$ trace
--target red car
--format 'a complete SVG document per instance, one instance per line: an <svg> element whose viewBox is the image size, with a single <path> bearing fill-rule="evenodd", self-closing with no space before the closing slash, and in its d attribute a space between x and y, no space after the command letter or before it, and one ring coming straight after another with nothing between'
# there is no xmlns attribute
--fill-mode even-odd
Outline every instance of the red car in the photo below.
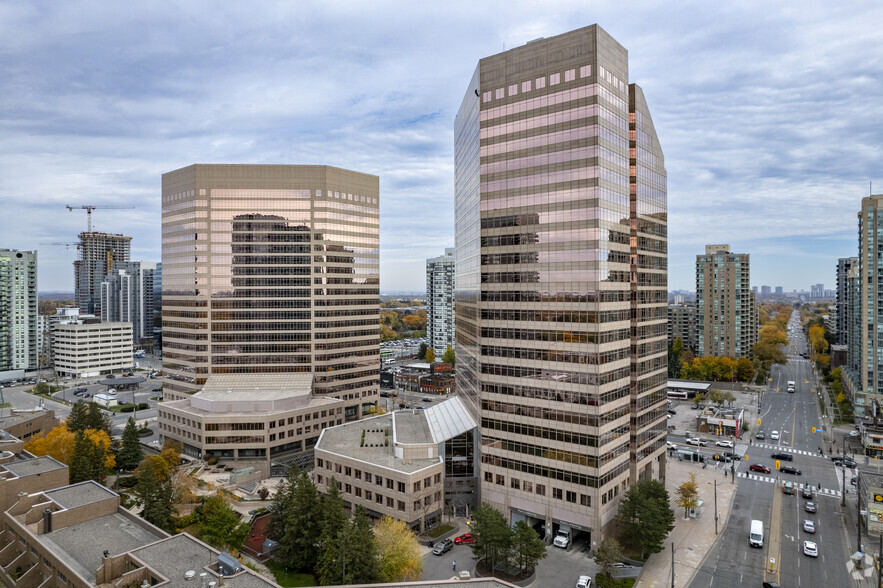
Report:
<svg viewBox="0 0 883 588"><path fill-rule="evenodd" d="M462 535L455 538L454 541L455 545L474 543L475 539L470 533L466 533Z"/></svg>
<svg viewBox="0 0 883 588"><path fill-rule="evenodd" d="M753 464L749 466L749 470L765 473L771 473L771 469L761 464Z"/></svg>

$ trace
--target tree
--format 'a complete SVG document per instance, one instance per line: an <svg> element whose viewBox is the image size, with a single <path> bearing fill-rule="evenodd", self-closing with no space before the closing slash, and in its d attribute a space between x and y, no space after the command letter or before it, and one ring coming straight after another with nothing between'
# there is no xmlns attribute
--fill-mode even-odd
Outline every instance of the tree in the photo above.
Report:
<svg viewBox="0 0 883 588"><path fill-rule="evenodd" d="M697 407L706 401L706 395L703 393L697 393L694 397L692 401Z"/></svg>
<svg viewBox="0 0 883 588"><path fill-rule="evenodd" d="M209 544L219 549L226 547L233 549L240 549L249 531L249 526L247 522L242 522L242 515L229 505L222 495L217 494L206 499L198 509L200 513L199 538Z"/></svg>
<svg viewBox="0 0 883 588"><path fill-rule="evenodd" d="M442 360L445 363L451 364L452 367L455 366L455 351L451 346L447 346L447 347L443 355Z"/></svg>
<svg viewBox="0 0 883 588"><path fill-rule="evenodd" d="M24 444L24 449L36 456L49 456L69 466L74 450L75 435L64 424L53 429L45 436L33 439Z"/></svg>
<svg viewBox="0 0 883 588"><path fill-rule="evenodd" d="M622 549L618 541L612 537L608 537L602 541L595 551L594 561L597 565L601 566L605 575L610 576L610 568L612 564L620 562L623 557Z"/></svg>
<svg viewBox="0 0 883 588"><path fill-rule="evenodd" d="M414 533L404 522L385 516L375 525L374 531L379 558L380 578L382 582L400 582L408 580L419 580L423 570L423 561L418 542Z"/></svg>
<svg viewBox="0 0 883 588"><path fill-rule="evenodd" d="M435 352L433 348L429 346L426 350L424 358L427 363L433 363L435 360Z"/></svg>
<svg viewBox="0 0 883 588"><path fill-rule="evenodd" d="M736 401L736 397L734 396L733 392L729 390L722 391L722 400L728 403L729 406L732 407L732 403Z"/></svg>
<svg viewBox="0 0 883 588"><path fill-rule="evenodd" d="M695 474L690 473L689 477L690 479L681 484L677 489L678 502L678 506L685 508L685 519L687 518L689 508L694 507L698 504L698 486L695 480Z"/></svg>
<svg viewBox="0 0 883 588"><path fill-rule="evenodd" d="M738 381L745 382L751 381L754 376L755 372L750 359L746 357L741 357L736 361L735 372L735 376Z"/></svg>
<svg viewBox="0 0 883 588"><path fill-rule="evenodd" d="M711 389L709 392L709 398L711 402L720 406L724 403L724 396L721 390Z"/></svg>
<svg viewBox="0 0 883 588"><path fill-rule="evenodd" d="M518 566L522 573L536 566L541 558L545 558L547 554L545 543L538 535L534 529L528 525L525 521L519 520L512 529L511 547L512 549L512 560Z"/></svg>
<svg viewBox="0 0 883 588"><path fill-rule="evenodd" d="M493 569L499 564L507 564L512 540L510 528L503 514L491 505L484 503L475 510L473 517L472 534L476 541L470 545L476 559L487 559Z"/></svg>
<svg viewBox="0 0 883 588"><path fill-rule="evenodd" d="M339 582L341 578L341 559L345 550L345 529L347 522L343 501L337 481L333 477L328 486L328 491L321 501L321 531L319 541L319 553L316 571L321 585L332 585Z"/></svg>
<svg viewBox="0 0 883 588"><path fill-rule="evenodd" d="M423 360L425 357L428 347L426 343L421 343L418 350L417 357L419 359Z"/></svg>
<svg viewBox="0 0 883 588"><path fill-rule="evenodd" d="M75 434L75 438L73 452L71 459L69 474L70 483L73 484L96 478L93 460L94 452L94 446L91 440L87 437L83 431L80 431Z"/></svg>
<svg viewBox="0 0 883 588"><path fill-rule="evenodd" d="M82 400L78 400L71 408L71 411L66 420L65 423L69 431L75 433L79 431L83 431L88 428L88 403Z"/></svg>
<svg viewBox="0 0 883 588"><path fill-rule="evenodd" d="M617 515L617 520L623 532L624 540L635 549L640 549L643 557L661 550L666 537L674 527L674 514L669 506L669 496L663 484L655 480L641 480L631 487L622 498Z"/></svg>
<svg viewBox="0 0 883 588"><path fill-rule="evenodd" d="M676 337L674 341L669 345L668 354L668 378L675 378L679 377L681 371L683 352L684 350L683 343L680 337Z"/></svg>
<svg viewBox="0 0 883 588"><path fill-rule="evenodd" d="M137 425L135 423L134 418L130 417L123 431L121 448L118 457L118 463L121 468L131 470L138 466L145 456L141 446Z"/></svg>
<svg viewBox="0 0 883 588"><path fill-rule="evenodd" d="M271 509L274 515L271 524L271 535L280 543L278 557L293 569L313 571L318 558L317 538L321 532L321 517L319 497L316 487L306 472L298 472L293 468L289 475L289 481L285 488L278 492Z"/></svg>
<svg viewBox="0 0 883 588"><path fill-rule="evenodd" d="M338 584L352 585L376 582L379 577L379 564L374 535L365 509L361 506L356 509L355 516L348 520L338 534L336 550L323 552L320 557L320 580L323 585Z"/></svg>
<svg viewBox="0 0 883 588"><path fill-rule="evenodd" d="M138 481L135 487L134 492L142 509L141 515L145 520L169 533L175 533L175 513L173 501L174 492L165 462L157 456L148 456L136 470Z"/></svg>
<svg viewBox="0 0 883 588"><path fill-rule="evenodd" d="M39 382L35 388L35 393L43 395L49 394L50 390L48 383L44 382Z"/></svg>

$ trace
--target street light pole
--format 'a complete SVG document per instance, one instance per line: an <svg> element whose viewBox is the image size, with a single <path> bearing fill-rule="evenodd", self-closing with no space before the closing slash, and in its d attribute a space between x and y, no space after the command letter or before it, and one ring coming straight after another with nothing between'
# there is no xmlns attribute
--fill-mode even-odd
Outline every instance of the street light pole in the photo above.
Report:
<svg viewBox="0 0 883 588"><path fill-rule="evenodd" d="M675 571L674 567L675 563L675 551L674 544L672 541L671 569L671 588L675 588Z"/></svg>
<svg viewBox="0 0 883 588"><path fill-rule="evenodd" d="M715 514L714 518L715 522L715 532L717 536L719 532L718 529L718 514L717 491L717 483L716 485L717 480L715 478L714 483L714 492Z"/></svg>

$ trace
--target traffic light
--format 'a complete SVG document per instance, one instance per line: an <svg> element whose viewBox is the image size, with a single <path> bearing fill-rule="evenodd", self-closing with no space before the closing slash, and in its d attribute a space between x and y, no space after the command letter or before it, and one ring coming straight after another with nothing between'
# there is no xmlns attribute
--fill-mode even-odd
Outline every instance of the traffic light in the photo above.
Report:
<svg viewBox="0 0 883 588"><path fill-rule="evenodd" d="M757 421L757 425L760 426L761 424L761 418L758 418Z"/></svg>

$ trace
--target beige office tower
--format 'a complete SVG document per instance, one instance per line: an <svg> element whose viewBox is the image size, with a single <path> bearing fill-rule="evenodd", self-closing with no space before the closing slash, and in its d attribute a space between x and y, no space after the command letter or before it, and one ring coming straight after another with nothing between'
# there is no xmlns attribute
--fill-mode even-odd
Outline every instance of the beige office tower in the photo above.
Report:
<svg viewBox="0 0 883 588"><path fill-rule="evenodd" d="M758 320L755 295L750 286L750 271L749 254L731 253L729 245L723 244L706 245L704 255L697 255L696 262L697 317L698 355L736 358L749 357L753 347L758 342Z"/></svg>
<svg viewBox="0 0 883 588"><path fill-rule="evenodd" d="M363 409L374 404L379 394L379 177L327 166L285 165L193 165L162 175L163 346L164 396L171 401L200 390L210 374L287 373L313 373L313 393L346 401L346 420L358 419Z"/></svg>
<svg viewBox="0 0 883 588"><path fill-rule="evenodd" d="M455 120L457 390L481 422L481 497L516 520L545 525L547 535L563 526L597 543L606 536L624 492L639 479L661 479L665 476L667 256L666 179L663 155L641 88L628 82L628 52L598 25L547 38L480 60Z"/></svg>

